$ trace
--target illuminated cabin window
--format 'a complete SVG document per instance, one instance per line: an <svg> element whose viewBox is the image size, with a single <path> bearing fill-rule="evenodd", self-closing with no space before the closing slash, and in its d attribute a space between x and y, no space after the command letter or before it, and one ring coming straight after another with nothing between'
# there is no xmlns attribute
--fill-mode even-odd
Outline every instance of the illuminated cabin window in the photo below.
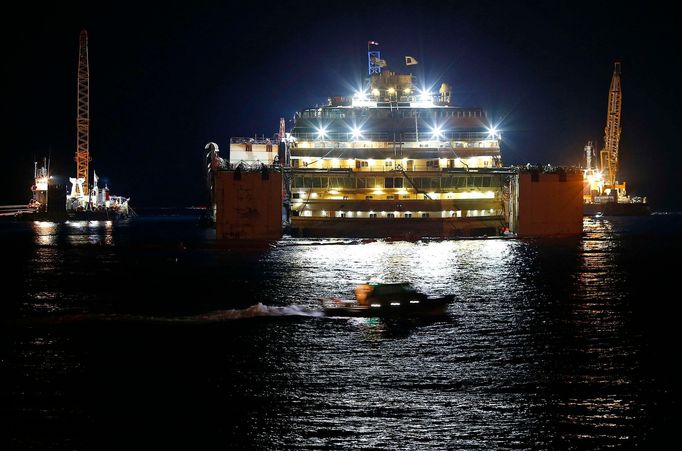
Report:
<svg viewBox="0 0 682 451"><path fill-rule="evenodd" d="M391 160L386 160L385 163L385 167L393 167L393 161Z"/></svg>
<svg viewBox="0 0 682 451"><path fill-rule="evenodd" d="M427 218L429 217L429 213L422 213L421 216L423 218Z"/></svg>
<svg viewBox="0 0 682 451"><path fill-rule="evenodd" d="M386 198L388 200L394 200L395 198L395 196L393 195L387 195Z"/></svg>
<svg viewBox="0 0 682 451"><path fill-rule="evenodd" d="M360 168L367 167L369 166L368 161L362 160L356 160L355 165L355 167L359 169Z"/></svg>
<svg viewBox="0 0 682 451"><path fill-rule="evenodd" d="M369 218L376 218L377 216L377 214L375 213L369 213Z"/></svg>

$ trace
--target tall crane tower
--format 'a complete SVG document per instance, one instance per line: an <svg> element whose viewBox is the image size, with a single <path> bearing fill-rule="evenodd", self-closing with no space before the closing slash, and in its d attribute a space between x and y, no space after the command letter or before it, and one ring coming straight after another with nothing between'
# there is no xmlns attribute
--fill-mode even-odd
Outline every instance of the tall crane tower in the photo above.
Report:
<svg viewBox="0 0 682 451"><path fill-rule="evenodd" d="M82 186L83 194L87 196L89 189L89 163L91 159L89 153L89 72L88 49L88 36L86 30L81 30L80 35L77 92L77 146L75 155L76 167L76 179L83 179Z"/></svg>
<svg viewBox="0 0 682 451"><path fill-rule="evenodd" d="M618 155L619 143L621 132L621 119L622 101L621 82L620 75L621 71L620 62L616 62L615 64L609 92L608 109L604 141L605 145L603 150L600 153L601 167L605 177L606 185L613 189L616 189L616 181L618 169Z"/></svg>

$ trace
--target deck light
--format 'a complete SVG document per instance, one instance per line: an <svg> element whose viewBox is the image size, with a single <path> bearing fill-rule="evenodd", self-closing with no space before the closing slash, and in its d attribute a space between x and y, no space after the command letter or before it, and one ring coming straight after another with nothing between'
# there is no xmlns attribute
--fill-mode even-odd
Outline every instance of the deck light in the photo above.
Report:
<svg viewBox="0 0 682 451"><path fill-rule="evenodd" d="M317 129L317 132L318 138L325 138L327 134L327 131L326 127L321 127Z"/></svg>
<svg viewBox="0 0 682 451"><path fill-rule="evenodd" d="M361 138L362 136L362 130L358 127L356 126L352 128L352 138L353 140L357 140Z"/></svg>
<svg viewBox="0 0 682 451"><path fill-rule="evenodd" d="M429 91L425 90L424 90L420 93L419 98L419 100L423 102L427 102L431 100L432 100L432 95Z"/></svg>
<svg viewBox="0 0 682 451"><path fill-rule="evenodd" d="M438 139L443 137L443 131L441 127L437 125L432 128L432 139Z"/></svg>

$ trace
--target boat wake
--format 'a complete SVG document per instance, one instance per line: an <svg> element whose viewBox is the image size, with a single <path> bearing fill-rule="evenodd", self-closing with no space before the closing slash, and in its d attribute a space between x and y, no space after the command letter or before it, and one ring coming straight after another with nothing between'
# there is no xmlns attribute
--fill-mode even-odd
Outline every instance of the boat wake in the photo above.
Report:
<svg viewBox="0 0 682 451"><path fill-rule="evenodd" d="M123 314L69 314L20 320L12 323L16 325L63 325L92 322L106 322L168 324L204 324L217 323L234 320L263 317L324 317L324 312L295 305L283 306L270 306L258 303L247 308L220 310L198 315L170 317Z"/></svg>
<svg viewBox="0 0 682 451"><path fill-rule="evenodd" d="M187 317L187 320L199 322L218 322L228 320L261 317L274 317L291 316L314 317L320 317L325 316L323 312L318 310L314 310L295 305L285 306L270 306L259 303L244 309L239 309L221 310L201 315Z"/></svg>

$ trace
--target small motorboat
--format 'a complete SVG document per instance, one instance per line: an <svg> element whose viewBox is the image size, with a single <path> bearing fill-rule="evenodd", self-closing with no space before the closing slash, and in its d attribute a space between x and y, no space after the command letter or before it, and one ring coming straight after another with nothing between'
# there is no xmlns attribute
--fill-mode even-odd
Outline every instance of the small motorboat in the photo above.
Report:
<svg viewBox="0 0 682 451"><path fill-rule="evenodd" d="M382 317L436 315L446 314L447 307L454 299L454 295L436 296L430 296L419 292L406 282L396 283L389 283L369 282L358 286L355 290L355 299L348 300L339 298L321 299L322 306L326 315L331 316L373 316Z"/></svg>

